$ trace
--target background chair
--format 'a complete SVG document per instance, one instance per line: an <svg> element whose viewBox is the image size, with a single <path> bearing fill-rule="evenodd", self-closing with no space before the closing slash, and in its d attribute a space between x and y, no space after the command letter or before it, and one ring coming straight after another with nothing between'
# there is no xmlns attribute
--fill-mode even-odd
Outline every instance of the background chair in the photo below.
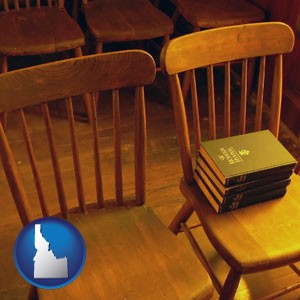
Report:
<svg viewBox="0 0 300 300"><path fill-rule="evenodd" d="M12 151L14 146L9 143L9 130L5 133L0 123L0 151L3 167L21 220L24 226L34 218L51 215L62 216L77 226L84 238L87 248L86 263L82 272L76 280L66 287L55 290L37 290L40 299L136 299L209 299L214 291L207 274L191 251L185 247L162 224L151 209L144 205L146 190L146 126L144 92L143 86L152 83L155 77L155 64L151 56L144 51L132 50L70 59L10 72L0 75L0 112L16 110L20 118L25 144L18 143L18 149L25 148L15 159ZM99 143L97 115L95 109L95 97L92 103L93 118L91 124L78 124L91 132L90 139L77 137L72 108L71 96L79 95L85 92L93 93L100 91L113 90L112 110L113 114L113 143L108 147L107 136L103 143ZM122 136L127 152L121 145L121 127L119 88L135 87L134 91L126 89L134 98L133 104L135 117L129 135ZM61 120L54 125L48 109L48 103L57 98L65 98L68 115L68 120ZM28 114L37 112L28 108L35 105L42 110L46 131L35 128L32 134L25 118L25 107ZM37 189L38 199L34 200L34 185ZM34 183L28 180L32 168ZM111 198L115 190L115 201L104 201ZM22 160L22 166L17 167L16 160ZM25 182L29 194L30 198L25 194ZM49 174L52 164L54 177ZM25 149L27 149L29 157L26 161ZM56 188L58 203L54 201ZM38 212L38 200L42 211ZM34 145L40 145L36 152ZM126 101L131 101L127 94ZM14 131L13 137L19 134ZM70 138L66 133L70 130ZM128 141L132 137L134 143ZM51 157L47 157L48 149ZM129 133L126 126L125 133Z"/></svg>
<svg viewBox="0 0 300 300"><path fill-rule="evenodd" d="M39 55L60 52L68 50L74 50L76 57L82 56L82 52L81 48L84 44L84 36L79 26L68 14L64 7L64 1L49 1L43 4L40 0L36 1L36 5L32 5L32 2L28 0L24 1L13 1L3 0L3 6L4 10L0 12L0 55L2 56L1 73L7 72L9 68L8 63L8 57L16 56ZM88 102L88 95L85 95L84 98L87 115L90 114ZM2 120L5 127L6 122L6 115L2 114Z"/></svg>
<svg viewBox="0 0 300 300"><path fill-rule="evenodd" d="M169 40L169 36L173 31L173 24L170 18L158 9L147 0L112 0L83 0L83 10L89 32L92 37L96 42L96 53L101 53L103 50L103 45L107 43L117 42L140 41L150 40L156 38L163 38L163 45Z"/></svg>
<svg viewBox="0 0 300 300"><path fill-rule="evenodd" d="M223 1L219 0L214 0L210 1L204 0L170 0L176 7L173 17L175 23L181 15L185 20L191 24L194 32L202 30L234 25L265 21L265 15L263 11L249 1L245 0L227 0ZM187 72L183 84L183 95L185 100L190 89L190 84L191 80L189 71ZM254 61L252 60L249 66L248 86L251 87L254 74Z"/></svg>
<svg viewBox="0 0 300 300"><path fill-rule="evenodd" d="M221 299L233 299L242 275L258 272L289 265L299 275L299 270L292 264L300 260L300 225L299 221L300 211L299 199L300 195L300 176L293 175L292 182L284 198L255 205L218 215L210 205L195 183L193 175L193 164L197 156L192 154L190 138L194 141L195 151L200 148L201 139L214 139L218 137L239 134L263 128L269 128L277 138L279 132L282 86L282 63L283 53L291 52L294 44L294 34L290 27L282 23L257 23L255 24L237 25L194 33L174 39L162 50L161 59L161 65L169 77L183 172L183 178L180 183L180 189L186 200L184 204L170 225L170 229L177 234L182 226L198 255L209 272ZM191 232L185 223L195 211L210 242L219 254L229 266L230 270L225 281L219 279L213 271ZM261 56L259 72L255 119L248 119L246 98L247 92L247 59ZM274 60L273 88L271 96L268 126L263 121L265 62L270 54ZM192 79L191 84L193 120L193 127L188 121L178 74L191 69ZM241 92L241 98L239 102L232 99L230 84L230 72L231 62L238 59L243 61ZM215 87L213 64L225 63L224 71L225 79L224 106L220 107L215 98ZM208 100L206 105L203 98L199 104L196 81L195 68L207 67L208 77ZM217 127L216 110L224 112L223 125ZM231 115L232 109L239 109L239 120L232 120ZM298 281L295 286L280 291L272 296L279 295L300 286Z"/></svg>

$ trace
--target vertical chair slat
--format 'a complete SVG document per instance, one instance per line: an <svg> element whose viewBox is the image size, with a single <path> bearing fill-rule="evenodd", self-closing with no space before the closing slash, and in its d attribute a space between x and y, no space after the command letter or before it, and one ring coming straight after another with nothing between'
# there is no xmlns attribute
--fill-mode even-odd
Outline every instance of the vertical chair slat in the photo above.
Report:
<svg viewBox="0 0 300 300"><path fill-rule="evenodd" d="M21 122L24 139L28 154L31 166L33 176L36 188L43 217L49 216L49 210L47 206L45 194L42 186L41 179L40 175L37 168L37 163L35 154L33 148L32 142L29 134L28 127L24 112L21 108L19 111L19 115Z"/></svg>
<svg viewBox="0 0 300 300"><path fill-rule="evenodd" d="M122 177L122 170L121 149L121 143L120 122L120 118L119 97L119 90L114 90L112 91L113 95L113 132L114 140L115 162L115 185L116 197L116 201L119 205L123 203L123 198Z"/></svg>
<svg viewBox="0 0 300 300"><path fill-rule="evenodd" d="M279 133L280 117L281 108L282 96L282 54L280 54L275 57L274 74L272 86L271 110L270 126L269 127L272 133L273 133L277 138Z"/></svg>
<svg viewBox="0 0 300 300"><path fill-rule="evenodd" d="M96 93L92 94L91 112L92 116L91 121L93 136L93 142L95 170L96 190L97 200L97 204L99 208L100 208L104 207L104 203L103 188L101 170L100 159L100 155L98 137L98 126L97 122L96 103Z"/></svg>
<svg viewBox="0 0 300 300"><path fill-rule="evenodd" d="M191 87L191 93L193 112L193 123L194 127L195 141L196 150L197 152L200 148L201 138L201 129L199 113L198 97L197 90L196 78L195 74L195 70L192 70Z"/></svg>
<svg viewBox="0 0 300 300"><path fill-rule="evenodd" d="M75 122L73 110L72 99L73 98L69 97L65 100L66 102L67 113L68 117L70 134L71 140L74 168L76 184L76 185L79 207L82 213L86 212L86 207L84 193L82 178L80 162L79 157L78 143L76 135Z"/></svg>
<svg viewBox="0 0 300 300"><path fill-rule="evenodd" d="M13 196L21 221L24 226L29 223L32 219L30 206L24 189L20 175L17 169L17 165L14 158L9 144L6 137L2 124L0 122L0 153L2 161L3 168L5 172L11 192Z"/></svg>
<svg viewBox="0 0 300 300"><path fill-rule="evenodd" d="M1 66L1 73L6 73L8 70L8 60L7 56L2 56L1 59L2 57ZM1 121L4 129L5 131L7 128L7 112L4 112L0 114L0 123Z"/></svg>
<svg viewBox="0 0 300 300"><path fill-rule="evenodd" d="M239 132L240 134L244 134L246 131L246 116L247 96L247 84L248 64L248 59L246 58L247 59L243 59L242 66L242 78L241 91L240 118Z"/></svg>
<svg viewBox="0 0 300 300"><path fill-rule="evenodd" d="M208 80L208 107L209 127L209 135L210 139L216 139L216 122L215 103L215 99L214 82L213 65L209 65L207 68Z"/></svg>
<svg viewBox="0 0 300 300"><path fill-rule="evenodd" d="M41 1L39 0L37 0L37 7L40 8L41 6Z"/></svg>
<svg viewBox="0 0 300 300"><path fill-rule="evenodd" d="M3 0L3 3L5 12L9 12L10 11L9 4L8 0Z"/></svg>
<svg viewBox="0 0 300 300"><path fill-rule="evenodd" d="M260 59L259 78L258 82L257 101L256 105L255 124L255 131L257 131L261 130L262 121L263 101L264 92L265 72L266 56L262 56Z"/></svg>
<svg viewBox="0 0 300 300"><path fill-rule="evenodd" d="M176 124L182 124L182 127L176 127L178 139L181 146L180 148L181 162L183 170L184 176L185 181L190 184L194 182L193 171L191 157L191 149L189 136L187 124L187 120L186 113L183 96L181 91L180 82L178 74L174 75L170 75L169 80L172 97L172 102L174 110L175 116L175 120Z"/></svg>
<svg viewBox="0 0 300 300"><path fill-rule="evenodd" d="M48 7L50 7L51 9L52 5L52 0L48 0Z"/></svg>
<svg viewBox="0 0 300 300"><path fill-rule="evenodd" d="M146 186L146 113L145 108L144 87L137 87L135 90L135 138L134 143L135 165L135 185L136 199L136 203L140 205L145 202Z"/></svg>
<svg viewBox="0 0 300 300"><path fill-rule="evenodd" d="M225 67L225 76L224 103L224 133L225 137L229 137L231 134L231 128L230 124L231 120L231 108L230 104L231 104L230 100L231 96L231 88L230 67L230 62L226 62Z"/></svg>
<svg viewBox="0 0 300 300"><path fill-rule="evenodd" d="M66 218L68 217L68 210L62 180L62 176L60 167L57 154L56 146L53 134L53 130L50 116L48 106L45 102L41 106L44 118L44 119L49 146L54 174L55 180L58 196L60 208L63 217Z"/></svg>

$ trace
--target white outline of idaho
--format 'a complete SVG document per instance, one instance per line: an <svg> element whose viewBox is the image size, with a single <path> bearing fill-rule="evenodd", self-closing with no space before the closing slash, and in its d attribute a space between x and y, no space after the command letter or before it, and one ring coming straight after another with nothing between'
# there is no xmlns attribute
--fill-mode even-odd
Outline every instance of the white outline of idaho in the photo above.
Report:
<svg viewBox="0 0 300 300"><path fill-rule="evenodd" d="M34 263L34 278L68 278L68 262L67 257L61 258L56 258L52 250L50 250L50 243L46 241L41 232L41 224L35 224L35 228L34 245L37 251L33 259Z"/></svg>

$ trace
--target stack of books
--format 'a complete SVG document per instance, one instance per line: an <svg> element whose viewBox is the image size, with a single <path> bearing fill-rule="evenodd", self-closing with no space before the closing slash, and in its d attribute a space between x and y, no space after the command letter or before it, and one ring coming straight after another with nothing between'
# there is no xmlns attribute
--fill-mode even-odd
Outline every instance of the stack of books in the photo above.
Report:
<svg viewBox="0 0 300 300"><path fill-rule="evenodd" d="M296 164L296 160L273 135L269 130L265 130L257 132L225 138L203 142L201 145L196 163L195 176L195 180L205 196L217 213L225 212L264 201L279 198L285 194L290 181L290 177Z"/></svg>

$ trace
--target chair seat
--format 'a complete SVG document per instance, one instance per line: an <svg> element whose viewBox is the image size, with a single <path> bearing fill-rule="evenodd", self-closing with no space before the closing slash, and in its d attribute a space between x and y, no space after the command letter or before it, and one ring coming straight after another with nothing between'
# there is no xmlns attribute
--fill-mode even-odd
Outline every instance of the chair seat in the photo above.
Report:
<svg viewBox="0 0 300 300"><path fill-rule="evenodd" d="M87 5L84 6L84 10L88 26L91 33L96 38L98 42L113 42L130 41L151 39L171 34L173 31L173 23L167 16L156 8L147 0L140 0L136 1L132 0L116 0L112 1L102 0L98 0L94 1L90 1Z"/></svg>
<svg viewBox="0 0 300 300"><path fill-rule="evenodd" d="M14 11L7 13L3 11L0 15L0 27L5 29L0 32L0 53L9 56L17 56L52 53L76 48L84 45L84 36L78 24L67 14L66 10L57 8L41 7L42 8L21 9L18 11Z"/></svg>
<svg viewBox="0 0 300 300"><path fill-rule="evenodd" d="M183 17L195 26L201 28L215 28L225 26L242 24L246 23L259 22L265 20L264 12L252 4L245 0L241 0L237 1L233 0L227 0L223 1L217 0L177 0L177 3L179 10Z"/></svg>
<svg viewBox="0 0 300 300"><path fill-rule="evenodd" d="M212 296L213 288L206 272L191 250L184 245L164 226L151 209L142 206L128 209L123 206L112 211L92 209L86 214L70 214L70 220L81 232L85 240L87 252L85 265L82 272L77 279L66 287L55 290L38 290L39 299L85 299L88 294L90 299L182 299L208 299Z"/></svg>
<svg viewBox="0 0 300 300"><path fill-rule="evenodd" d="M290 264L300 260L300 177L293 174L291 183L288 187L286 195L284 197L257 204L222 214L217 214L205 198L196 184L188 185L183 181L181 181L180 189L187 198L191 197L204 229L212 244L218 249L223 249L220 253L225 260L237 270L246 273L277 267Z"/></svg>

